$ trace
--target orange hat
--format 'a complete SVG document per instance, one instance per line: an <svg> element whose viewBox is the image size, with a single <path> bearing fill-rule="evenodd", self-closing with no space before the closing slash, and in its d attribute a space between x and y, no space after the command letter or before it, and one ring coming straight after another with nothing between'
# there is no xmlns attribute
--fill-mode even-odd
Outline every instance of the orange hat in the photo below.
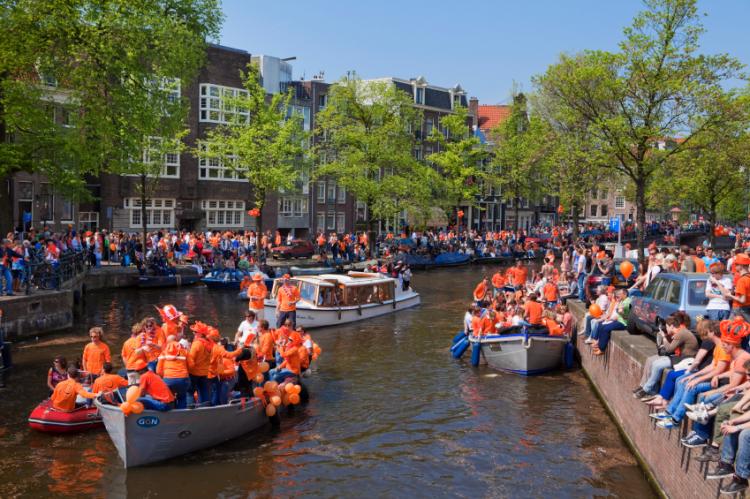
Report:
<svg viewBox="0 0 750 499"><path fill-rule="evenodd" d="M199 321L196 321L191 327L190 325L190 330L191 330L197 334L207 335L208 331L208 327L206 324Z"/></svg>
<svg viewBox="0 0 750 499"><path fill-rule="evenodd" d="M733 345L738 346L742 343L743 338L750 334L750 325L741 318L737 317L732 320L725 320L720 322L721 340L722 342Z"/></svg>
<svg viewBox="0 0 750 499"><path fill-rule="evenodd" d="M252 280L255 281L261 281L263 280L263 276L259 273L255 273L254 275L253 273Z"/></svg>
<svg viewBox="0 0 750 499"><path fill-rule="evenodd" d="M741 265L745 266L750 265L750 258L747 254L741 253L736 256L734 260L734 264L737 265Z"/></svg>
<svg viewBox="0 0 750 499"><path fill-rule="evenodd" d="M709 269L711 272L718 271L716 272L724 270L723 269L723 265L719 262L713 262L709 267Z"/></svg>
<svg viewBox="0 0 750 499"><path fill-rule="evenodd" d="M607 291L608 293L613 292L615 291L615 287L611 285L610 284L607 288Z"/></svg>
<svg viewBox="0 0 750 499"><path fill-rule="evenodd" d="M178 311L174 305L168 304L162 308L158 308L160 314L163 320L168 321L172 321L178 319L182 313Z"/></svg>
<svg viewBox="0 0 750 499"><path fill-rule="evenodd" d="M298 346L303 344L303 340L301 334L295 331L290 334L289 338L290 342L293 346Z"/></svg>
<svg viewBox="0 0 750 499"><path fill-rule="evenodd" d="M213 327L208 326L208 330L207 337L211 339L220 339L221 337L218 329Z"/></svg>
<svg viewBox="0 0 750 499"><path fill-rule="evenodd" d="M147 364L144 359L139 358L137 359L136 359L132 365L133 370L138 371L147 368Z"/></svg>

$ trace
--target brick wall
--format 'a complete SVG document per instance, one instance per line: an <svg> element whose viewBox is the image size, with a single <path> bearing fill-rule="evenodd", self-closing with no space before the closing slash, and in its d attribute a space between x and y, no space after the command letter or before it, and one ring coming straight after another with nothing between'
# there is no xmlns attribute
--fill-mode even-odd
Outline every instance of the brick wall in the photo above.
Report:
<svg viewBox="0 0 750 499"><path fill-rule="evenodd" d="M578 348L581 355L581 363L590 380L599 392L618 425L633 448L644 466L665 495L673 498L718 497L721 481L705 481L706 465L694 460L703 450L684 448L679 441L690 429L686 422L680 429L666 430L656 427L655 420L649 417L649 407L632 397L632 391L640 381L643 363L648 356L655 354L655 343L648 337L631 335L623 330L614 333L605 355L598 357L591 355L589 346L584 343L582 335L578 337ZM572 310L579 318L583 317L584 309L580 302L569 302Z"/></svg>

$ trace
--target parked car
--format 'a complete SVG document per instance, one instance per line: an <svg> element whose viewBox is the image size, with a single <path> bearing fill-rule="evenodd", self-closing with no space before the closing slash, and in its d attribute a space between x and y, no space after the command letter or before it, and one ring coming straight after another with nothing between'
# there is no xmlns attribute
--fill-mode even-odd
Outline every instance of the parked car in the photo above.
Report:
<svg viewBox="0 0 750 499"><path fill-rule="evenodd" d="M677 311L684 311L690 316L693 329L697 321L697 317L705 315L708 300L705 294L707 280L709 276L705 273L660 273L651 282L641 296L632 296L631 301L631 309L628 321L628 331L632 333L645 332L654 336L663 325L667 317Z"/></svg>
<svg viewBox="0 0 750 499"><path fill-rule="evenodd" d="M315 252L314 248L311 242L306 240L296 239L298 240L292 240L290 244L273 247L271 251L272 258L277 259L304 258L309 258L313 256Z"/></svg>
<svg viewBox="0 0 750 499"><path fill-rule="evenodd" d="M633 271L627 280L621 273L620 270L620 264L627 259L624 258L614 258L614 274L611 283L611 285L617 288L625 288L633 285L638 275L638 260L629 258L627 260L633 265ZM590 301L596 298L596 290L601 283L602 276L597 267L595 267L593 273L587 277L587 295Z"/></svg>

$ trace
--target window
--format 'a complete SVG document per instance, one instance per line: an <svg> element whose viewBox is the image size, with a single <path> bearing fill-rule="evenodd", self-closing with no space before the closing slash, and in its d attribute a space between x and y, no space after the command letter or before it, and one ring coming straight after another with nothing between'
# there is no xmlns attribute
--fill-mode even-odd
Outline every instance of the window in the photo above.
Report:
<svg viewBox="0 0 750 499"><path fill-rule="evenodd" d="M590 207L590 216L592 217L596 217L597 215L597 211L598 205L592 204Z"/></svg>
<svg viewBox="0 0 750 499"><path fill-rule="evenodd" d="M245 205L244 201L220 200L202 200L201 207L206 213L206 223L208 228L221 227L240 227L244 226L244 219Z"/></svg>
<svg viewBox="0 0 750 499"><path fill-rule="evenodd" d="M317 223L316 221L316 226L317 230L325 230L325 213L318 213L316 217Z"/></svg>
<svg viewBox="0 0 750 499"><path fill-rule="evenodd" d="M328 95L324 94L318 96L318 111L322 110L326 107L327 103L327 96Z"/></svg>
<svg viewBox="0 0 750 499"><path fill-rule="evenodd" d="M615 208L618 209L624 209L625 207L625 200L624 196L619 196L619 195L615 197Z"/></svg>
<svg viewBox="0 0 750 499"><path fill-rule="evenodd" d="M54 221L54 196L51 185L50 183L41 183L40 186L40 200L39 198L40 210L39 214L41 222L50 221Z"/></svg>
<svg viewBox="0 0 750 499"><path fill-rule="evenodd" d="M180 164L180 155L176 147L174 150L165 152L161 161L161 170L158 176L168 178L179 178ZM163 150L162 138L158 137L148 137L147 146L143 152L143 163L147 165L153 164L160 151Z"/></svg>
<svg viewBox="0 0 750 499"><path fill-rule="evenodd" d="M170 103L174 103L179 101L181 96L181 82L179 78L163 78L160 87L163 91L167 92L167 99Z"/></svg>
<svg viewBox="0 0 750 499"><path fill-rule="evenodd" d="M344 187L340 186L338 187L337 196L337 203L340 204L344 204L346 201L346 190Z"/></svg>
<svg viewBox="0 0 750 499"><path fill-rule="evenodd" d="M591 192L591 198L592 200L596 200L597 198L597 190L595 189L594 188Z"/></svg>
<svg viewBox="0 0 750 499"><path fill-rule="evenodd" d="M455 94L457 95L453 95L453 108L457 107L461 105L461 95L459 94Z"/></svg>
<svg viewBox="0 0 750 499"><path fill-rule="evenodd" d="M704 279L699 281L690 281L688 287L688 303L691 305L696 305L705 307L708 303L708 299L705 294L706 282Z"/></svg>
<svg viewBox="0 0 750 499"><path fill-rule="evenodd" d="M339 232L344 232L345 230L345 213L341 212L338 212L336 216L336 230Z"/></svg>
<svg viewBox="0 0 750 499"><path fill-rule="evenodd" d="M301 198L283 197L279 199L279 215L283 217L298 217L306 215L308 212L308 205L307 198Z"/></svg>
<svg viewBox="0 0 750 499"><path fill-rule="evenodd" d="M602 204L600 207L601 213L601 217L605 217L608 216L608 205L606 204Z"/></svg>
<svg viewBox="0 0 750 499"><path fill-rule="evenodd" d="M62 205L61 222L73 222L74 218L74 209L73 202L64 198L62 201Z"/></svg>
<svg viewBox="0 0 750 499"><path fill-rule="evenodd" d="M322 203L326 202L325 201L326 186L325 182L318 182L317 185L317 202Z"/></svg>
<svg viewBox="0 0 750 499"><path fill-rule="evenodd" d="M329 230L335 230L335 221L336 213L334 212L328 212L327 215L327 223L326 228Z"/></svg>
<svg viewBox="0 0 750 499"><path fill-rule="evenodd" d="M663 301L666 301L672 304L679 305L680 303L681 287L681 283L677 281L664 281L670 283L669 287L666 291L664 295Z"/></svg>
<svg viewBox="0 0 750 499"><path fill-rule="evenodd" d="M424 105L425 101L425 89L421 87L417 87L415 90L415 103Z"/></svg>
<svg viewBox="0 0 750 499"><path fill-rule="evenodd" d="M432 118L426 118L425 123L425 136L428 137L431 133L434 127L434 122Z"/></svg>
<svg viewBox="0 0 750 499"><path fill-rule="evenodd" d="M58 81L56 77L52 74L47 72L40 72L39 77L40 75L40 80L43 85L50 87L58 87Z"/></svg>
<svg viewBox="0 0 750 499"><path fill-rule="evenodd" d="M367 208L366 203L359 201L357 201L356 206L356 213L357 221L366 221L367 217Z"/></svg>
<svg viewBox="0 0 750 499"><path fill-rule="evenodd" d="M330 203L334 203L336 200L336 183L332 181L329 181L327 185L327 201Z"/></svg>
<svg viewBox="0 0 750 499"><path fill-rule="evenodd" d="M23 181L18 183L18 197L19 201L33 201L33 182Z"/></svg>
<svg viewBox="0 0 750 499"><path fill-rule="evenodd" d="M224 123L230 123L236 121L249 122L249 114L248 110L236 107L222 101L243 96L247 96L247 91L242 89L210 84L200 84L199 122Z"/></svg>
<svg viewBox="0 0 750 499"><path fill-rule="evenodd" d="M605 200L608 198L608 189L602 189L600 193L600 199Z"/></svg>
<svg viewBox="0 0 750 499"><path fill-rule="evenodd" d="M413 151L413 155L416 160L422 160L422 151L421 147L415 147Z"/></svg>
<svg viewBox="0 0 750 499"><path fill-rule="evenodd" d="M79 226L81 230L95 230L98 228L99 218L99 212L79 212Z"/></svg>
<svg viewBox="0 0 750 499"><path fill-rule="evenodd" d="M237 181L245 181L238 169L236 163L236 156L232 155L226 155L222 158L218 157L199 157L199 179L206 180ZM203 151L210 151L210 144L202 143L198 147Z"/></svg>
<svg viewBox="0 0 750 499"><path fill-rule="evenodd" d="M293 113L300 114L303 118L303 129L308 132L310 129L311 116L310 107L293 105L288 108L287 112L287 116L291 117Z"/></svg>
<svg viewBox="0 0 750 499"><path fill-rule="evenodd" d="M146 221L147 227L162 228L172 228L174 223L174 215L175 199L171 198L155 198L146 201ZM131 228L142 228L141 209L141 198L125 198L124 203L124 208L130 210L130 224Z"/></svg>

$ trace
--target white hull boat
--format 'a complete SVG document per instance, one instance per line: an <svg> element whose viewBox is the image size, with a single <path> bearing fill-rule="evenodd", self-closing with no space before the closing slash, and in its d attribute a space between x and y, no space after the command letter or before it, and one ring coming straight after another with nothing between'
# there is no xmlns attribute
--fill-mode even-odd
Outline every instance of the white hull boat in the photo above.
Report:
<svg viewBox="0 0 750 499"><path fill-rule="evenodd" d="M126 468L147 465L213 446L262 427L269 422L263 403L257 398L234 399L227 405L168 411L163 412L146 410L139 414L132 414L126 417L119 407L102 404L99 400L95 401L103 420L106 429Z"/></svg>
<svg viewBox="0 0 750 499"><path fill-rule="evenodd" d="M469 339L472 349L480 348L481 359L477 358L473 351L473 362L476 358L477 363L485 362L491 367L498 370L524 375L536 375L556 369L563 363L566 345L570 342L566 336L552 336L544 332L535 332L533 329L525 333L516 327L504 334L489 335L478 338L472 336Z"/></svg>
<svg viewBox="0 0 750 499"><path fill-rule="evenodd" d="M412 289L402 290L395 279L372 273L350 272L346 275L335 274L292 278L290 282L300 290L301 300L297 303L296 324L305 328L313 328L337 325L368 319L410 308L420 304L420 295ZM270 298L265 301L265 317L274 318L277 304L275 297L280 286L280 280L276 280Z"/></svg>

